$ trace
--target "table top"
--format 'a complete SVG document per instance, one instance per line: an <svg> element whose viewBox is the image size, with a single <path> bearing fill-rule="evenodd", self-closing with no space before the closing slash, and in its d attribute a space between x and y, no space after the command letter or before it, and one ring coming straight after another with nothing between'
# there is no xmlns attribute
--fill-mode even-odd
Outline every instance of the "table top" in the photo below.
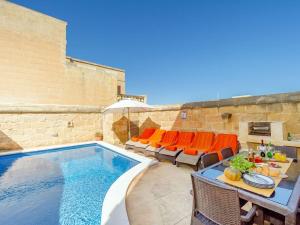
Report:
<svg viewBox="0 0 300 225"><path fill-rule="evenodd" d="M296 211L298 206L298 200L300 196L300 180L299 176L300 172L300 164L299 159L297 162L293 162L289 168L287 172L288 178L282 179L270 197L266 197L238 188L240 198L250 201L256 204L275 211L281 214L287 214ZM222 183L222 181L218 180L217 181L217 177L223 174L224 170L227 166L223 165L223 161L218 163L194 173L193 176L202 176L209 179L213 182L218 182Z"/></svg>

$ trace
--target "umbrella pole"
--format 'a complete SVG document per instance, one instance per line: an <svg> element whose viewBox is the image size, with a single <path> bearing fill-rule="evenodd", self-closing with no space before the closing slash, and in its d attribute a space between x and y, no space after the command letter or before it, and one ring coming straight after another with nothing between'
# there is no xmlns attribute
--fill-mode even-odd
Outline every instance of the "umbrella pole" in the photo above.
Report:
<svg viewBox="0 0 300 225"><path fill-rule="evenodd" d="M130 120L129 107L127 108L128 120L128 141L131 137L131 133L130 124Z"/></svg>

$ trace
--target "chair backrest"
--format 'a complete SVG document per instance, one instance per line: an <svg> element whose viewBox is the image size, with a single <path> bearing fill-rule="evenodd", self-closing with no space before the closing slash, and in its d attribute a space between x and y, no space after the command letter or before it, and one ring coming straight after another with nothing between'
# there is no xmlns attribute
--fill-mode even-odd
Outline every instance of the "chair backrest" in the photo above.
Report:
<svg viewBox="0 0 300 225"><path fill-rule="evenodd" d="M219 162L219 158L218 153L214 152L212 153L208 153L202 156L201 159L201 163L203 168L205 168L209 166Z"/></svg>
<svg viewBox="0 0 300 225"><path fill-rule="evenodd" d="M150 138L155 131L157 129L153 128L145 128L141 135L138 137L141 139L145 139Z"/></svg>
<svg viewBox="0 0 300 225"><path fill-rule="evenodd" d="M275 146L275 150L282 151L280 152L285 153L288 158L292 158L296 160L298 159L297 153L297 149L296 147L288 146Z"/></svg>
<svg viewBox="0 0 300 225"><path fill-rule="evenodd" d="M157 129L149 139L149 142L159 142L161 141L163 137L166 132L166 130Z"/></svg>
<svg viewBox="0 0 300 225"><path fill-rule="evenodd" d="M166 132L162 140L161 141L162 143L169 144L173 144L175 142L178 135L178 131L166 131Z"/></svg>
<svg viewBox="0 0 300 225"><path fill-rule="evenodd" d="M202 149L205 150L209 150L211 147L213 143L214 137L214 133L212 132L197 132L196 131L195 136L191 145L192 148Z"/></svg>
<svg viewBox="0 0 300 225"><path fill-rule="evenodd" d="M229 146L228 148L225 148L221 150L221 152L223 159L225 159L233 156L234 155L232 150Z"/></svg>
<svg viewBox="0 0 300 225"><path fill-rule="evenodd" d="M194 136L194 132L179 132L179 134L177 140L176 145L181 146L188 146L190 145L192 141Z"/></svg>
<svg viewBox="0 0 300 225"><path fill-rule="evenodd" d="M203 177L200 177L196 175L192 175L193 197L193 214L195 215L198 213L202 214L205 218L218 224L227 225L236 225L241 224L240 209L239 199L237 189L228 186L223 184L217 184L210 181Z"/></svg>
<svg viewBox="0 0 300 225"><path fill-rule="evenodd" d="M220 151L225 148L229 147L233 150L234 154L236 154L238 149L238 139L236 134L218 134L212 146L211 151Z"/></svg>

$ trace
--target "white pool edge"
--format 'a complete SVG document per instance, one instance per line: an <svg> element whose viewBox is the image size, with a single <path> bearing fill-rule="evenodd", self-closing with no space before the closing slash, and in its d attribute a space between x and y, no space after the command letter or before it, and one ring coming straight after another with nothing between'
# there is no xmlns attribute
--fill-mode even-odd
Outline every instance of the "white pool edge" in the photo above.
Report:
<svg viewBox="0 0 300 225"><path fill-rule="evenodd" d="M126 199L127 191L131 183L138 175L144 171L150 166L156 162L155 160L127 151L121 148L104 142L98 143L103 146L113 150L119 153L127 156L140 162L140 163L129 170L119 177L111 186L105 196L102 208L101 225L130 225L127 213L126 204Z"/></svg>
<svg viewBox="0 0 300 225"><path fill-rule="evenodd" d="M25 149L13 151L9 151L1 152L0 156L22 153L40 151L66 147L70 147L79 145L90 144L98 144L109 149L128 157L135 160L141 162L120 176L110 187L107 193L106 193L102 207L101 220L101 225L130 225L127 213L126 204L126 199L127 191L131 183L134 179L136 177L150 166L154 164L156 161L152 159L130 152L124 149L108 143L101 141L90 141L86 142L72 143L60 145L45 146Z"/></svg>

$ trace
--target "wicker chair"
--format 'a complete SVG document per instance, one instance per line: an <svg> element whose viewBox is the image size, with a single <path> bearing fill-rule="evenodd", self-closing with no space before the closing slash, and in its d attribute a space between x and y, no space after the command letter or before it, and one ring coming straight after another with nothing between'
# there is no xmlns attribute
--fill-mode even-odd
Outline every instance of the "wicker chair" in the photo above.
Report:
<svg viewBox="0 0 300 225"><path fill-rule="evenodd" d="M202 156L201 158L201 162L202 168L205 168L218 162L219 162L219 160L218 153L214 152L213 153L209 153Z"/></svg>
<svg viewBox="0 0 300 225"><path fill-rule="evenodd" d="M288 146L275 146L275 150L281 151L281 152L285 153L288 158L293 158L296 162L298 158L297 153L297 149L296 147Z"/></svg>
<svg viewBox="0 0 300 225"><path fill-rule="evenodd" d="M232 150L229 146L229 148L225 148L221 150L221 152L223 159L226 159L233 156L234 155Z"/></svg>
<svg viewBox="0 0 300 225"><path fill-rule="evenodd" d="M193 208L191 221L191 225L215 225L219 224L226 225L252 224L256 213L257 207L253 206L245 215L241 215L244 211L240 209L240 203L237 189L230 187L220 183L220 184L213 183L203 177L199 177L196 175L192 174L193 196Z"/></svg>

